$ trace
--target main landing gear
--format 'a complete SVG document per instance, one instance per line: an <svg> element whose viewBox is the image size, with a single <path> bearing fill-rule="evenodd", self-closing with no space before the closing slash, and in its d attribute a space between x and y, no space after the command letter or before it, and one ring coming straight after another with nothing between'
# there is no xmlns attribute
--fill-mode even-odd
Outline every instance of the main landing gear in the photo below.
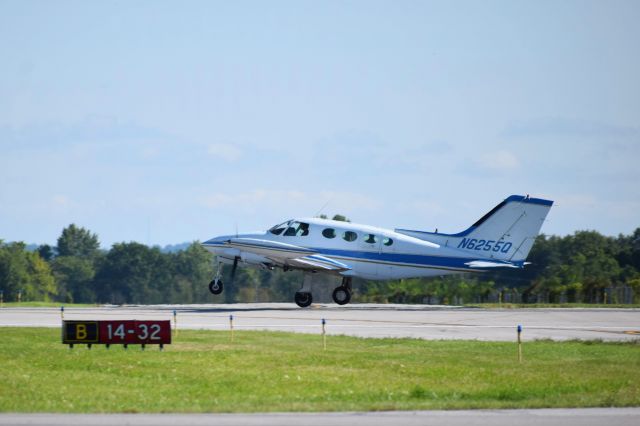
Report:
<svg viewBox="0 0 640 426"><path fill-rule="evenodd" d="M307 307L311 305L313 300L312 295L311 289L313 276L312 273L305 273L304 276L303 286L299 291L295 293L294 300L296 304L300 307Z"/></svg>
<svg viewBox="0 0 640 426"><path fill-rule="evenodd" d="M344 305L349 303L351 299L352 293L351 282L352 284L352 277L343 277L342 284L334 289L332 296L334 302L340 305Z"/></svg>
<svg viewBox="0 0 640 426"><path fill-rule="evenodd" d="M295 295L294 299L296 304L301 307L307 307L311 305L313 300L312 296L311 287L313 277L313 273L305 273L302 287ZM352 295L352 277L343 277L342 284L334 289L332 296L334 302L340 305L344 305L350 302Z"/></svg>
<svg viewBox="0 0 640 426"><path fill-rule="evenodd" d="M313 300L311 292L296 292L294 298L296 304L300 307L306 307L310 306Z"/></svg>

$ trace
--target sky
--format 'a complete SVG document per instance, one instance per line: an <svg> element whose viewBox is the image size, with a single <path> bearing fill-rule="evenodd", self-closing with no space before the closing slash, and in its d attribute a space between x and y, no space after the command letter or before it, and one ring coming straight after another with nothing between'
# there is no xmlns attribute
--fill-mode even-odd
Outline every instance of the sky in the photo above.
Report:
<svg viewBox="0 0 640 426"><path fill-rule="evenodd" d="M640 225L640 7L639 1L223 1L0 1L0 240L54 244L65 226L74 223L97 233L103 248L124 240L161 245L208 239L216 235L261 230L293 217L342 213L355 222L384 227L456 232L466 228L509 194L527 194L556 201L542 232L561 236L588 229L608 235L629 234Z"/></svg>

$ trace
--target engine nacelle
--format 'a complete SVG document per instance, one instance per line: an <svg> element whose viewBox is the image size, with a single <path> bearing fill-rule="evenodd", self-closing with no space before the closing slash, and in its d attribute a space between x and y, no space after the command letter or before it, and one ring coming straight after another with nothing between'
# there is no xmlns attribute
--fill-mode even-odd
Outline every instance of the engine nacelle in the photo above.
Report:
<svg viewBox="0 0 640 426"><path fill-rule="evenodd" d="M239 258L239 261L246 266L256 266L262 268L268 269L272 269L272 262L267 258L256 254L245 252L240 251L234 249L232 254L230 257L230 253L221 254L217 256L217 261L229 265L233 265L235 261L236 257Z"/></svg>
<svg viewBox="0 0 640 426"><path fill-rule="evenodd" d="M247 252L241 252L240 257L242 262L250 265L263 266L267 263L272 263L269 259L263 256Z"/></svg>

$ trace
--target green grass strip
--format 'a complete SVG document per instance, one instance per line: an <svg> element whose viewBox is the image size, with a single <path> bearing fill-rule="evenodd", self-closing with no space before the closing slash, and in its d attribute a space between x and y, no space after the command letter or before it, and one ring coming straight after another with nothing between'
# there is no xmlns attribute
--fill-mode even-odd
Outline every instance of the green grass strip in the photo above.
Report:
<svg viewBox="0 0 640 426"><path fill-rule="evenodd" d="M365 339L341 336L328 336L328 350L322 350L322 336L274 332L238 331L231 343L228 332L181 330L174 343L161 352L155 347L145 349L95 346L90 350L78 345L72 350L60 344L60 330L41 328L0 328L0 412L94 412L117 413L152 412L256 412L447 409L628 406L640 406L640 343L568 342L537 341L524 343L524 361L519 365L515 342L433 341L405 339Z"/></svg>

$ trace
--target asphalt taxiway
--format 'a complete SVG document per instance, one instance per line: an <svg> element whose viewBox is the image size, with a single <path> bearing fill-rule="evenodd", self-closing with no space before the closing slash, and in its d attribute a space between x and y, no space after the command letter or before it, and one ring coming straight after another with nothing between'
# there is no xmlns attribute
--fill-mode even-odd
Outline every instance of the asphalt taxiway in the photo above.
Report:
<svg viewBox="0 0 640 426"><path fill-rule="evenodd" d="M327 334L341 334L362 337L404 337L426 339L465 339L489 341L511 341L515 339L517 325L522 325L524 340L541 339L566 340L571 339L617 341L640 339L640 309L561 308L539 309L489 309L426 305L352 304L344 306L317 304L305 309L286 303L256 304L157 305L104 306L87 308L65 308L64 318L69 320L94 319L173 319L176 311L178 329L204 329L221 330L229 328L229 317L233 315L235 329L273 330L309 333L318 333L321 329L321 320L325 318ZM0 326L60 327L60 308L27 308L14 307L0 309Z"/></svg>
<svg viewBox="0 0 640 426"><path fill-rule="evenodd" d="M258 414L73 414L0 414L0 425L76 426L81 425L109 426L113 425L160 426L172 426L176 425L193 426L215 425L222 426L258 425L265 426L314 426L318 425L345 426L370 426L400 424L405 426L420 425L475 426L483 425L504 426L561 425L565 426L636 425L640 423L640 408L589 408L583 409L487 410L371 412L337 413L280 413Z"/></svg>

